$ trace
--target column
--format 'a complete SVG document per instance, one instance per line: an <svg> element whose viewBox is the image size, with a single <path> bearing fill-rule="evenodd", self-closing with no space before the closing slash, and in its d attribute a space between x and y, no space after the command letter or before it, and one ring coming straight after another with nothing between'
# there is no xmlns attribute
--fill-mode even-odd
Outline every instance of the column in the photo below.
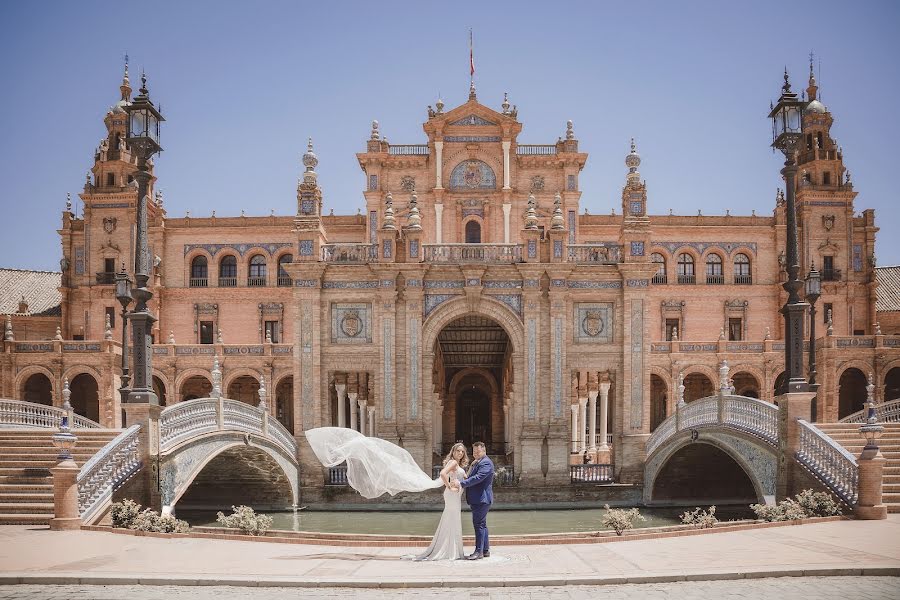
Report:
<svg viewBox="0 0 900 600"><path fill-rule="evenodd" d="M611 384L608 382L602 382L599 384L600 404L600 426L601 442L599 450L604 452L609 450L609 446L607 442L608 436L608 394Z"/></svg>
<svg viewBox="0 0 900 600"><path fill-rule="evenodd" d="M444 208L442 203L435 203L434 207L436 216L435 231L435 243L439 244L443 243L442 238L442 218L443 208Z"/></svg>
<svg viewBox="0 0 900 600"><path fill-rule="evenodd" d="M376 407L372 406L367 408L369 418L368 422L369 434L368 432L369 437L375 437L375 408Z"/></svg>
<svg viewBox="0 0 900 600"><path fill-rule="evenodd" d="M510 189L510 153L511 141L502 141L503 157L503 189L506 190Z"/></svg>
<svg viewBox="0 0 900 600"><path fill-rule="evenodd" d="M335 388L337 396L337 427L346 427L346 418L345 414L346 398L346 384L335 384Z"/></svg>
<svg viewBox="0 0 900 600"><path fill-rule="evenodd" d="M442 429L443 419L443 403L438 403L435 408L435 425L434 429L436 453L441 454L443 433Z"/></svg>
<svg viewBox="0 0 900 600"><path fill-rule="evenodd" d="M355 392L348 392L347 397L349 398L350 420L350 428L354 430L354 431L358 431L357 422L357 413L356 409L357 403L357 398L358 394Z"/></svg>
<svg viewBox="0 0 900 600"><path fill-rule="evenodd" d="M587 398L580 398L578 401L581 417L578 431L578 452L582 453L587 450L585 429L585 425L587 421Z"/></svg>
<svg viewBox="0 0 900 600"><path fill-rule="evenodd" d="M577 435L578 429L578 412L579 408L578 404L570 404L571 414L571 429L572 433L571 450L574 454L578 452L578 439Z"/></svg>
<svg viewBox="0 0 900 600"><path fill-rule="evenodd" d="M598 394L598 390L591 390L588 392L589 400L589 406L588 410L589 416L589 452L593 455L596 453L597 449L596 441L597 427L596 399Z"/></svg>
<svg viewBox="0 0 900 600"><path fill-rule="evenodd" d="M435 170L436 168L435 177L435 189L443 189L442 184L442 155L443 141L435 141Z"/></svg>
<svg viewBox="0 0 900 600"><path fill-rule="evenodd" d="M358 399L357 402L358 403L360 419L359 430L363 435L366 435L367 428L366 427L366 422L367 410L366 401L363 399Z"/></svg>
<svg viewBox="0 0 900 600"><path fill-rule="evenodd" d="M511 203L504 203L502 206L504 218L504 244L510 244L510 221Z"/></svg>

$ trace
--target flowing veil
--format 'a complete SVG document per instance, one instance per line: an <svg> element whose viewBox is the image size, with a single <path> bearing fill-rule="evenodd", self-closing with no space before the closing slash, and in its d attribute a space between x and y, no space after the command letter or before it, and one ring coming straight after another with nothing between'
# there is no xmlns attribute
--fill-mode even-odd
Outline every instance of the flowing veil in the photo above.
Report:
<svg viewBox="0 0 900 600"><path fill-rule="evenodd" d="M305 435L313 451L324 466L331 467L346 462L348 484L366 498L373 499L386 493L393 495L403 491L416 492L443 486L441 478L432 480L415 462L409 452L388 441L373 437L368 437L350 428L323 427L306 430Z"/></svg>

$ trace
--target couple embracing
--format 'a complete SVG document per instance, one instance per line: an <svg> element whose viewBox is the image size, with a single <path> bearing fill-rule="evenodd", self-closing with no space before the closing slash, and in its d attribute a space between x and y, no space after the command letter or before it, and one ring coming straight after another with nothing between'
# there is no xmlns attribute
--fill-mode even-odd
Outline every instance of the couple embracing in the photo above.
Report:
<svg viewBox="0 0 900 600"><path fill-rule="evenodd" d="M367 436L348 428L323 427L307 430L306 436L311 448L323 465L330 467L346 463L348 484L366 498L376 498L385 493L392 495L402 491L413 492L444 487L444 509L431 544L416 560L447 560L464 559L475 560L490 556L490 551L486 518L493 502L492 486L494 475L494 465L481 442L473 443L473 460L470 464L465 444L456 443L444 461L440 476L433 480L421 470L407 451L385 440ZM461 497L463 490L472 513L476 544L474 552L466 556L463 549L461 518Z"/></svg>

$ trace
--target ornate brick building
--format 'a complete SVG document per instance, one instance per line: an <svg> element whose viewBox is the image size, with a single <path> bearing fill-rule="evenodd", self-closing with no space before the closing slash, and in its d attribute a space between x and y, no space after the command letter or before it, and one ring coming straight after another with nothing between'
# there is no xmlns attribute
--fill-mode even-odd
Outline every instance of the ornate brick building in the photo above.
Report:
<svg viewBox="0 0 900 600"><path fill-rule="evenodd" d="M225 395L255 404L260 380L266 384L271 412L295 434L320 425L344 425L403 444L426 468L453 440L484 441L526 480L554 483L568 476L567 464L586 449L599 462L613 462L619 481L640 481L646 437L673 409L681 376L687 401L714 393L720 363L727 359L736 393L772 401L783 365L785 206L780 192L770 215L655 215L634 142L627 157L620 203L597 215L583 209L579 176L587 162L571 121L555 144L519 144L523 126L506 97L498 111L479 102L473 86L466 102L448 111L440 99L423 125L424 144L388 144L375 121L363 152L356 155L364 175L365 214L330 215L315 170L319 160L310 139L297 189L297 215L168 217L161 194L151 190L149 237L153 255L154 387L166 405L211 393L213 355L220 357ZM111 427L121 425L119 386L122 321L114 290L115 272L132 265L136 187L131 184L136 161L125 143L125 106L132 92L126 74L119 99L103 119L106 129L81 194L85 214L63 211L61 273L42 297L58 297L58 313L36 317L17 306L19 291L6 283L2 311L11 314L0 364L0 395L59 405L64 381L69 380L76 410ZM810 75L797 195L802 265L816 264L825 280L817 311L818 419L835 420L863 407L866 374L874 373L880 400L900 392L900 337L885 335L877 328L874 210L856 212L854 188L831 130L833 122ZM322 485L318 469L308 469L307 485Z"/></svg>

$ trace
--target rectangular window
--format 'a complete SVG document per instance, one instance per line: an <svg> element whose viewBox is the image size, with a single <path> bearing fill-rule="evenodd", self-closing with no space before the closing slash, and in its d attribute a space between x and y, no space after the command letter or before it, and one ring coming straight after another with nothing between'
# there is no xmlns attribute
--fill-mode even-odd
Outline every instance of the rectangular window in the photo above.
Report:
<svg viewBox="0 0 900 600"><path fill-rule="evenodd" d="M676 334L679 330L679 319L675 318L667 318L665 323L665 332L667 341L672 341L676 336Z"/></svg>
<svg viewBox="0 0 900 600"><path fill-rule="evenodd" d="M822 281L835 281L839 280L840 273L834 267L834 256L823 256L823 264Z"/></svg>
<svg viewBox="0 0 900 600"><path fill-rule="evenodd" d="M199 335L201 344L212 344L214 339L213 334L213 322L209 321L201 321L200 326Z"/></svg>
<svg viewBox="0 0 900 600"><path fill-rule="evenodd" d="M728 323L728 333L730 341L742 341L742 318L729 318Z"/></svg>
<svg viewBox="0 0 900 600"><path fill-rule="evenodd" d="M279 343L279 321L265 321L265 326L264 337L267 342L271 340L272 343Z"/></svg>
<svg viewBox="0 0 900 600"><path fill-rule="evenodd" d="M865 335L865 331L863 330L854 330L853 335L856 336L861 336Z"/></svg>
<svg viewBox="0 0 900 600"><path fill-rule="evenodd" d="M105 312L109 320L111 328L115 328L115 307L106 307Z"/></svg>
<svg viewBox="0 0 900 600"><path fill-rule="evenodd" d="M105 258L104 261L104 273L115 273L115 258Z"/></svg>

